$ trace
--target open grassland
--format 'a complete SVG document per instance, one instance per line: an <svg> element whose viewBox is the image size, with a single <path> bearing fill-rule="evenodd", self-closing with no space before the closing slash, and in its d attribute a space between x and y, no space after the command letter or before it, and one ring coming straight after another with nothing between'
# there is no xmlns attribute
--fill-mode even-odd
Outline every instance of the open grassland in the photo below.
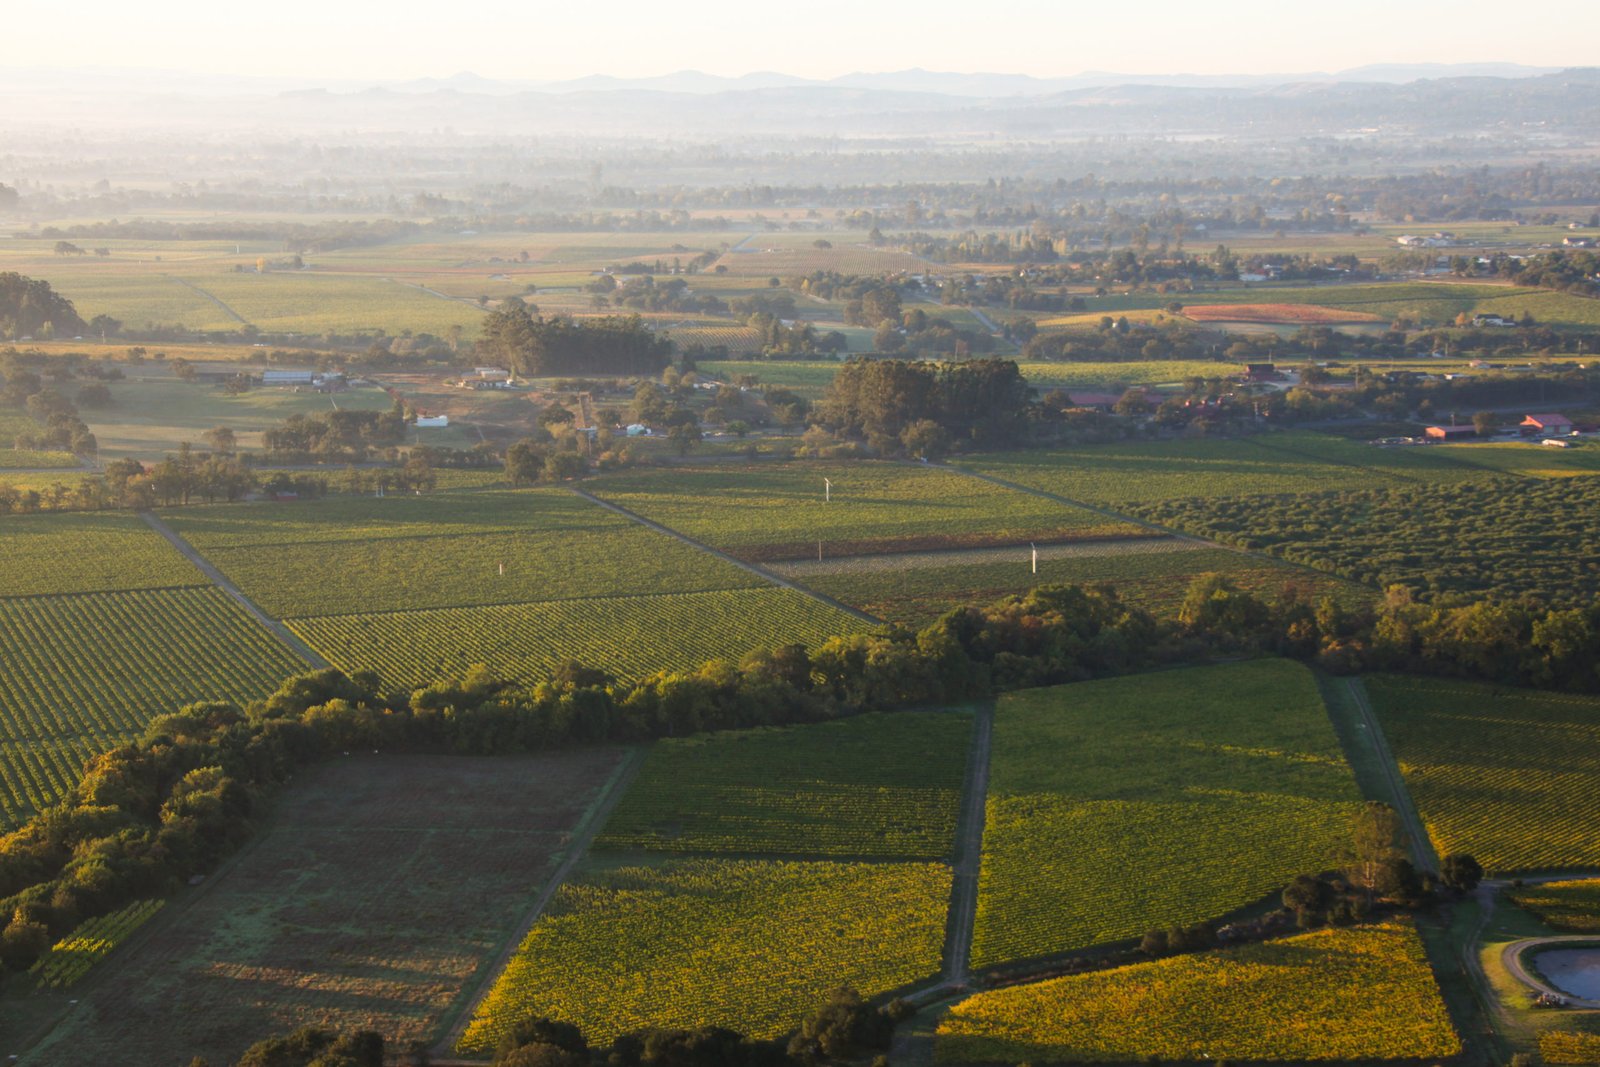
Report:
<svg viewBox="0 0 1600 1067"><path fill-rule="evenodd" d="M980 993L955 1005L939 1024L935 1058L942 1063L1007 1063L1190 1061L1363 1061L1435 1059L1453 1056L1462 1049L1414 928L1406 921L1371 926L1325 929L1280 940L1164 959L1106 971Z"/></svg>
<svg viewBox="0 0 1600 1067"><path fill-rule="evenodd" d="M1136 536L1143 531L1129 524L939 469L896 464L859 462L848 464L813 463L656 472L607 478L594 485L597 495L721 549L750 560L816 559L820 540L825 554L839 555ZM831 501L825 503L825 479L832 480Z"/></svg>
<svg viewBox="0 0 1600 1067"><path fill-rule="evenodd" d="M1145 931L1220 917L1281 887L1298 873L1322 870L1336 862L1360 798L1309 670L1288 661L1266 660L1172 671L1008 694L997 707L973 962L981 967L1137 937Z"/></svg>
<svg viewBox="0 0 1600 1067"><path fill-rule="evenodd" d="M1395 675L1368 678L1367 686L1408 787L1439 854L1470 853L1490 872L1591 867L1600 864L1600 699Z"/></svg>
<svg viewBox="0 0 1600 1067"><path fill-rule="evenodd" d="M674 592L681 593L761 586L761 578L565 491L533 489L444 496L343 499L312 504L212 507L173 513L172 524L263 609L278 616L293 618Z"/></svg>
<svg viewBox="0 0 1600 1067"><path fill-rule="evenodd" d="M1275 555L1377 588L1403 584L1421 598L1458 593L1510 601L1527 595L1552 605L1583 605L1600 593L1600 536L1590 518L1600 501L1600 479L1584 477L1546 479L1485 476L1484 480L1308 494L1296 497L1174 500L1131 507L1141 517L1200 536Z"/></svg>
<svg viewBox="0 0 1600 1067"><path fill-rule="evenodd" d="M951 883L950 869L940 864L854 864L695 859L590 871L562 887L480 1007L460 1043L463 1051L487 1051L514 1022L535 1014L575 1023L592 1042L607 1042L619 1034L648 1026L674 1027L721 1026L762 1038L782 1035L842 984L871 996L904 986L938 971Z"/></svg>
<svg viewBox="0 0 1600 1067"><path fill-rule="evenodd" d="M945 859L951 851L972 722L968 714L929 712L867 715L826 723L721 733L657 742L640 774L597 841L599 847L661 851L925 859Z"/></svg>
<svg viewBox="0 0 1600 1067"><path fill-rule="evenodd" d="M394 1045L438 1037L449 1011L516 929L558 851L620 758L615 749L588 749L535 757L475 758L392 756L332 761L301 775L276 803L271 822L254 845L209 881L204 891L171 904L24 1061L34 1067L71 1063L185 1063L198 1054L213 1063L231 1063L254 1039L305 1025L377 1029Z"/></svg>
<svg viewBox="0 0 1600 1067"><path fill-rule="evenodd" d="M1512 889L1508 894L1512 902L1555 929L1584 934L1600 934L1600 880L1590 879L1534 884Z"/></svg>
<svg viewBox="0 0 1600 1067"><path fill-rule="evenodd" d="M111 384L112 406L81 413L98 440L100 454L106 458L131 457L154 461L186 441L203 449L205 431L220 425L234 430L241 449L260 449L262 431L279 425L294 414L326 414L338 409L385 410L393 401L379 389L350 389L332 396L280 388L257 388L232 397L215 385L183 382L170 376L154 375Z"/></svg>
<svg viewBox="0 0 1600 1067"><path fill-rule="evenodd" d="M287 675L305 666L217 589L206 587L0 599L0 819L10 826L56 801L78 781L84 759L138 735L151 717L197 700L246 701L268 695Z"/></svg>
<svg viewBox="0 0 1600 1067"><path fill-rule="evenodd" d="M166 541L135 515L124 513L54 513L0 518L0 598L206 585L205 577Z"/></svg>
<svg viewBox="0 0 1600 1067"><path fill-rule="evenodd" d="M1198 542L1172 539L1153 541L1133 540L1082 545L1048 546L1040 550L1037 574L1032 569L1029 548L859 557L846 560L778 564L774 569L811 589L889 621L919 629L955 607L990 602L1048 584L1112 584L1125 601L1162 615L1175 615L1190 584L1203 574L1220 574L1268 599L1292 585L1315 595L1328 591L1343 601L1359 601L1367 594L1337 579L1316 575L1227 549L1210 548ZM962 557L981 556L974 562Z"/></svg>
<svg viewBox="0 0 1600 1067"><path fill-rule="evenodd" d="M854 617L792 590L768 587L692 593L648 595L298 619L288 621L295 633L333 662L348 670L374 668L389 685L424 685L440 678L457 677L474 664L483 664L500 677L537 681L565 660L576 660L624 678L638 678L662 670L689 670L713 658L739 658L752 649L794 643L816 646L829 637L868 629Z"/></svg>
<svg viewBox="0 0 1600 1067"><path fill-rule="evenodd" d="M1042 451L977 455L956 460L957 465L1067 498L1106 505L1135 505L1178 499L1210 499L1269 494L1300 494L1314 491L1429 482L1453 482L1490 478L1493 472L1464 460L1457 450L1418 447L1384 448L1325 434L1299 431L1246 438L1100 445Z"/></svg>

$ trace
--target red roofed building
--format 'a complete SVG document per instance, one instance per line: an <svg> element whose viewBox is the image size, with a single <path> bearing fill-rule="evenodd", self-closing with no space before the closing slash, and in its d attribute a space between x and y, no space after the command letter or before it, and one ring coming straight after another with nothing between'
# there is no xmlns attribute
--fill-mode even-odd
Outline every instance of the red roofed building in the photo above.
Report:
<svg viewBox="0 0 1600 1067"><path fill-rule="evenodd" d="M1566 434L1573 430L1573 423L1566 416L1555 413L1531 414L1526 416L1519 426L1520 431L1525 435L1549 434Z"/></svg>

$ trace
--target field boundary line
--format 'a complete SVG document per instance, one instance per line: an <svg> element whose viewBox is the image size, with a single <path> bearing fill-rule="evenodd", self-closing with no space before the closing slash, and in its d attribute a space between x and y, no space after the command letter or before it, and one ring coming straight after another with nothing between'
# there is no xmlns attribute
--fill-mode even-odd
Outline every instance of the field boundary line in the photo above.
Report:
<svg viewBox="0 0 1600 1067"><path fill-rule="evenodd" d="M529 910L497 954L481 968L478 983L441 1039L430 1052L435 1064L454 1063L455 1048L478 1009L561 887L588 852L598 834L642 767L649 750L648 746L635 746L624 756L572 830L568 844L561 852L560 861L545 882Z"/></svg>
<svg viewBox="0 0 1600 1067"><path fill-rule="evenodd" d="M995 707L993 701L982 704L976 711L959 823L957 829L951 900L941 976L943 984L949 987L965 987L970 977L969 964L977 911L983 836L986 825L987 800Z"/></svg>
<svg viewBox="0 0 1600 1067"><path fill-rule="evenodd" d="M875 626L885 626L884 620L818 592L757 565L742 560L712 547L670 527L660 524L622 506L601 498L582 488L573 486L571 492L599 506L628 518L655 531L672 537L692 547L736 566L774 585L794 591L848 614L857 619Z"/></svg>
<svg viewBox="0 0 1600 1067"><path fill-rule="evenodd" d="M212 584L237 603L253 619L279 639L284 645L308 664L319 669L333 668L333 664L316 652L281 622L267 615L180 535L151 511L140 511L141 518L204 574Z"/></svg>
<svg viewBox="0 0 1600 1067"><path fill-rule="evenodd" d="M205 298L213 303L226 314L241 324L250 325L249 321L239 314L221 299L208 291L184 279L169 275L165 275L171 280Z"/></svg>
<svg viewBox="0 0 1600 1067"><path fill-rule="evenodd" d="M286 623L319 621L323 620L424 614L438 612L578 603L601 601L625 601L697 596L728 593L770 591L761 585L742 585L713 588L663 592L648 592L617 594L600 594L532 600L499 601L488 603L468 603L431 607L403 608L310 615L285 616L282 621Z"/></svg>

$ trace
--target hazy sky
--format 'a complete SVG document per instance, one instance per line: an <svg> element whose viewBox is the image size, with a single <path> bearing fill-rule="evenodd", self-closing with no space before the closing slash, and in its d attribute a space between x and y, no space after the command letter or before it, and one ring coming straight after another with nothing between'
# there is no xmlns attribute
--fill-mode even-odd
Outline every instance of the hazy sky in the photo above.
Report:
<svg viewBox="0 0 1600 1067"><path fill-rule="evenodd" d="M1281 0L1148 0L1110 4L1104 0L925 0L921 3L827 0L785 4L730 0L474 0L468 3L350 0L77 0L6 0L0 7L10 63L31 67L123 67L339 80L446 76L466 69L492 78L542 80L602 73L634 78L692 68L726 76L767 69L820 79L859 70L1003 71L1054 77L1098 69L1132 73L1265 73L1334 70L1372 63L1506 61L1553 66L1595 64L1600 32L1600 4L1590 0L1545 0L1532 23L1516 16L1502 0L1350 0L1318 4Z"/></svg>

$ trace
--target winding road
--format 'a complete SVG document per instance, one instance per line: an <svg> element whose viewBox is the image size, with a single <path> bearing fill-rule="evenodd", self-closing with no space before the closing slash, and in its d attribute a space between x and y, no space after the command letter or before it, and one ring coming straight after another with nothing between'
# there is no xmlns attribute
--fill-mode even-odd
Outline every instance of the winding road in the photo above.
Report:
<svg viewBox="0 0 1600 1067"><path fill-rule="evenodd" d="M1600 1010L1600 1000L1582 999L1551 985L1524 966L1523 957L1527 950L1542 947L1586 947L1595 949L1600 956L1600 936L1577 936L1567 935L1523 939L1504 946L1501 955L1502 963L1513 977L1535 991L1562 999L1568 1007L1581 1009Z"/></svg>

